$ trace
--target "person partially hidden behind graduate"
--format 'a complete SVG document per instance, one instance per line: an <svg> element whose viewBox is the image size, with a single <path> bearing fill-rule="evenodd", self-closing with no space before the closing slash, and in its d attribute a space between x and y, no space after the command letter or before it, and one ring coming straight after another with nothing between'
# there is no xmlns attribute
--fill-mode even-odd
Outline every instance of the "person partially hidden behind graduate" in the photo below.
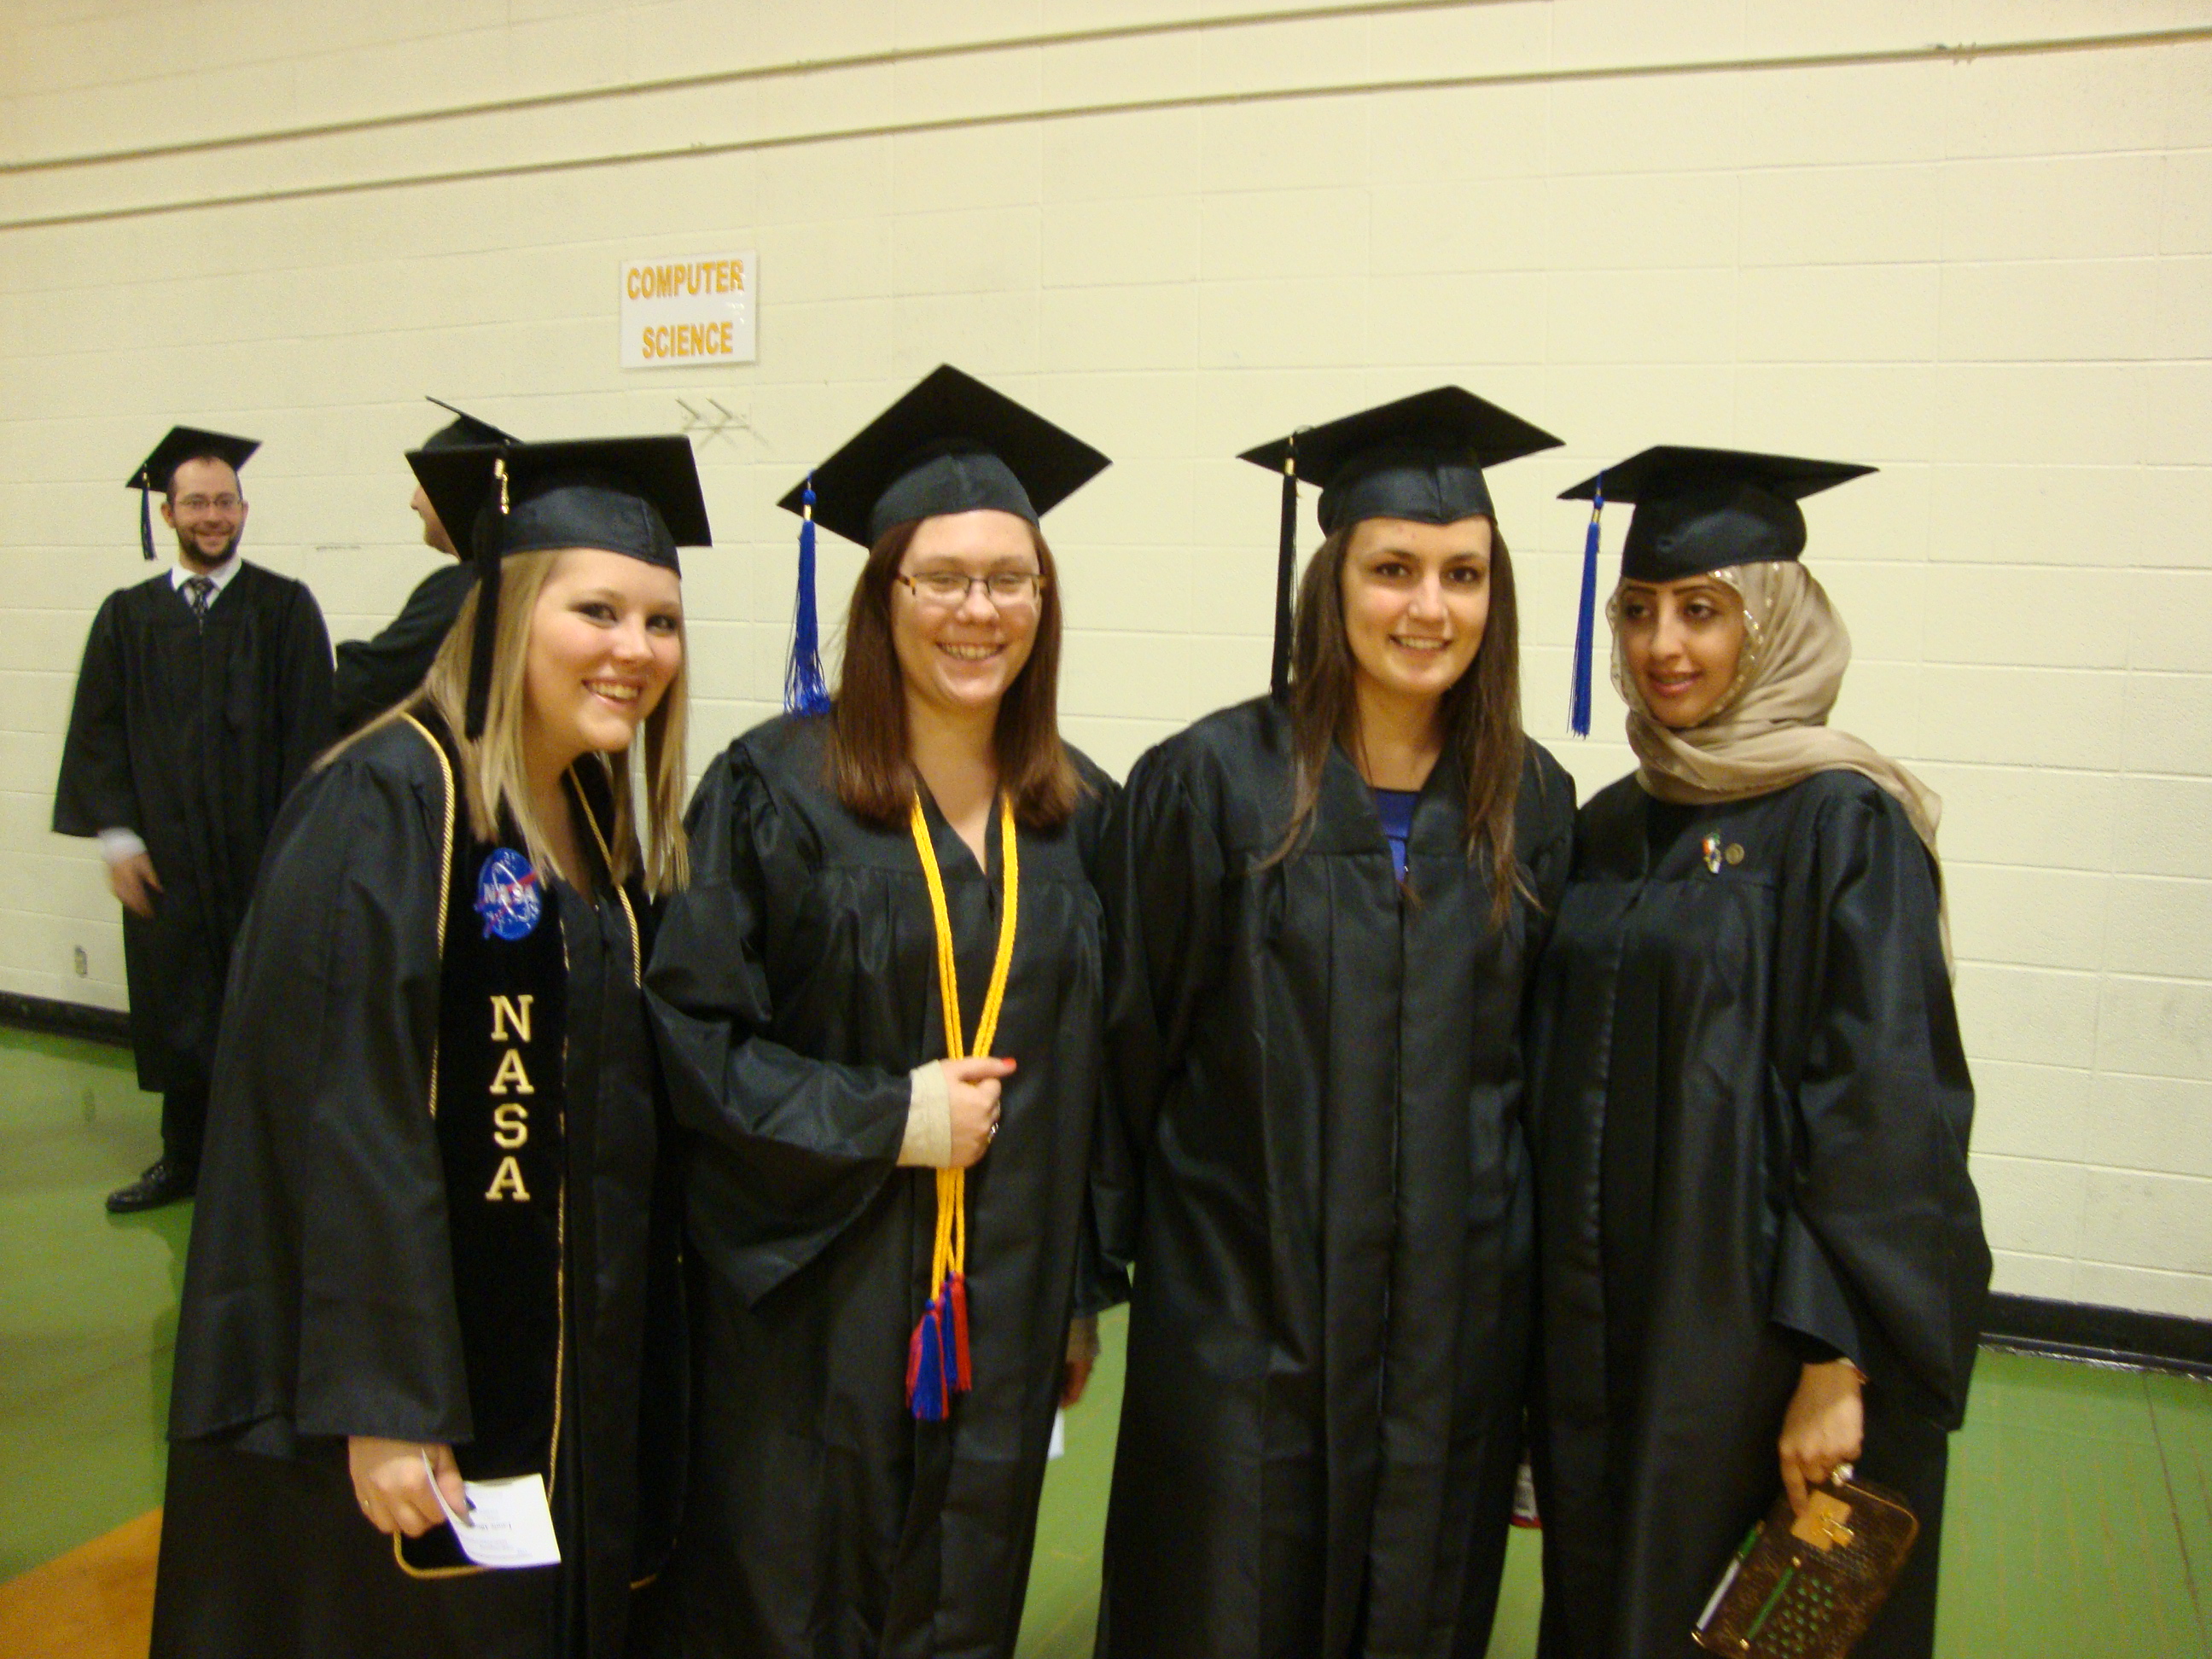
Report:
<svg viewBox="0 0 2212 1659"><path fill-rule="evenodd" d="M1103 943L1091 869L1112 784L1058 734L1060 596L1038 518L1108 465L1104 455L949 366L934 371L811 475L815 520L870 550L852 597L834 706L811 661L811 523L802 528L800 626L787 714L744 734L706 771L689 817L696 878L668 908L647 984L678 1116L696 1135L688 1196L696 1337L694 1458L678 1565L690 1659L981 1659L1014 1652L1055 1409L1080 1395L1096 1340L1071 1328L1101 1055ZM782 505L807 511L805 483Z"/></svg>
<svg viewBox="0 0 2212 1659"><path fill-rule="evenodd" d="M137 1212L192 1195L201 1151L228 964L267 838L287 795L331 736L331 651L319 608L303 584L246 562L237 554L248 513L239 476L257 441L182 426L171 430L127 483L141 493L141 545L149 562L155 558L149 499L160 491L161 520L176 535L179 562L168 572L108 596L89 629L66 735L52 818L57 834L98 837L122 916L131 1034L140 1088L161 1096L162 1157L106 1201L110 1212Z"/></svg>
<svg viewBox="0 0 2212 1659"><path fill-rule="evenodd" d="M1352 1659L1352 1656L1480 1656L1489 1642L1518 1458L1531 1287L1528 1169L1520 1127L1523 992L1567 867L1574 793L1564 770L1522 731L1514 574L1483 470L1559 441L1458 387L1442 387L1261 447L1243 458L1285 473L1276 695L1215 713L1138 761L1110 836L1104 894L1115 947L1098 1206L1109 1268L1134 1264L1126 1389L1107 1527L1097 1651L1109 1659ZM1322 541L1298 588L1293 641L1283 632L1295 528L1294 473L1319 485Z"/></svg>
<svg viewBox="0 0 2212 1659"><path fill-rule="evenodd" d="M677 548L711 539L688 440L669 437L417 452L409 458L446 523L468 526L478 582L418 696L334 751L298 790L276 834L238 951L178 1332L152 1652L163 1659L453 1654L610 1658L624 1651L635 1590L665 1553L681 1474L682 1382L678 1188L640 988L650 901L684 883L684 653ZM560 1562L486 1571L471 1562L444 1514L468 1512L463 1480L542 1481Z"/></svg>
<svg viewBox="0 0 2212 1659"><path fill-rule="evenodd" d="M341 642L336 648L332 718L338 735L346 736L417 691L475 582L475 568L461 554L419 480L409 505L420 520L422 544L452 559L420 580L393 621L371 639ZM434 398L454 417L424 441L424 450L515 444L520 441L501 428Z"/></svg>
<svg viewBox="0 0 2212 1659"><path fill-rule="evenodd" d="M1635 504L1611 615L1615 675L1639 769L1595 795L1579 815L1576 860L1540 982L1531 1124L1539 1174L1545 1351L1536 1470L1544 1528L1543 1653L1550 1659L1689 1659L1692 1627L1744 1534L1785 1489L1794 1506L1840 1465L1904 1493L1922 1528L1905 1574L1855 1653L1860 1659L1928 1655L1932 1644L1948 1431L1962 1417L1990 1264L1966 1158L1973 1098L1953 1005L1935 842L1940 803L1908 770L1826 724L1850 657L1845 629L1799 556L1807 536L1799 500L1870 469L1723 450L1650 449L1565 493Z"/></svg>

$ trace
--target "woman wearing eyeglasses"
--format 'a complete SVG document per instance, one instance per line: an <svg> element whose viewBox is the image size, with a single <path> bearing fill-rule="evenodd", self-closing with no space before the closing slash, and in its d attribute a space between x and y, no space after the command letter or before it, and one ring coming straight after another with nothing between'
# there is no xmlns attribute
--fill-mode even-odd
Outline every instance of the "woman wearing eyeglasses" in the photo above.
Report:
<svg viewBox="0 0 2212 1659"><path fill-rule="evenodd" d="M1112 784L1058 737L1059 598L1038 516L1106 465L1105 457L949 367L937 370L811 475L785 502L871 550L851 601L838 695L745 734L708 771L690 813L695 881L666 915L647 983L678 1117L696 1133L688 1214L695 1287L694 1453L678 1570L687 1654L763 1659L1012 1653L1055 1408L1081 1394L1092 1346L1071 1334L1103 1019L1103 947L1090 867Z"/></svg>

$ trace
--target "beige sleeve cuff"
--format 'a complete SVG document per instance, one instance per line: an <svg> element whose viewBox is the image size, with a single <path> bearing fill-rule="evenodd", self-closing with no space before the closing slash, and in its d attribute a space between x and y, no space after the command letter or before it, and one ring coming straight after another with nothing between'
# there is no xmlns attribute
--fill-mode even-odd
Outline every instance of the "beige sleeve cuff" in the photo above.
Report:
<svg viewBox="0 0 2212 1659"><path fill-rule="evenodd" d="M915 1068L910 1074L911 1088L909 1111L898 1160L900 1166L950 1168L951 1155L949 1082L940 1062L931 1061Z"/></svg>

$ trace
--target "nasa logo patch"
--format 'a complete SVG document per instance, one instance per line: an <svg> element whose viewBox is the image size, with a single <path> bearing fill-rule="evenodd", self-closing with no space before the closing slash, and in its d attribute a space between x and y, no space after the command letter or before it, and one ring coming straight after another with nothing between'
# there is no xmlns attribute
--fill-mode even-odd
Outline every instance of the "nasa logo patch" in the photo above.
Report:
<svg viewBox="0 0 2212 1659"><path fill-rule="evenodd" d="M492 852L480 869L474 908L484 920L485 935L512 942L527 937L537 926L544 909L539 877L523 854L503 847Z"/></svg>

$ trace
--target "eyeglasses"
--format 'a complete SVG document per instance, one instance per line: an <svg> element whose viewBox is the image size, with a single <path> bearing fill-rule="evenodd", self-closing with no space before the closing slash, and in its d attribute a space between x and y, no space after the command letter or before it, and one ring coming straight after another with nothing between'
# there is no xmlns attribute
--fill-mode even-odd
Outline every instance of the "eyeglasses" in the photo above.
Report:
<svg viewBox="0 0 2212 1659"><path fill-rule="evenodd" d="M196 514L215 510L227 514L235 512L241 504L241 498L235 495L225 494L211 497L198 495L186 495L178 499L175 504L177 508Z"/></svg>
<svg viewBox="0 0 2212 1659"><path fill-rule="evenodd" d="M932 570L912 576L896 573L892 579L906 586L918 604L937 608L955 609L965 604L975 586L981 586L992 605L1004 611L1038 602L1048 579L1032 572L1000 571L976 577L952 570Z"/></svg>

